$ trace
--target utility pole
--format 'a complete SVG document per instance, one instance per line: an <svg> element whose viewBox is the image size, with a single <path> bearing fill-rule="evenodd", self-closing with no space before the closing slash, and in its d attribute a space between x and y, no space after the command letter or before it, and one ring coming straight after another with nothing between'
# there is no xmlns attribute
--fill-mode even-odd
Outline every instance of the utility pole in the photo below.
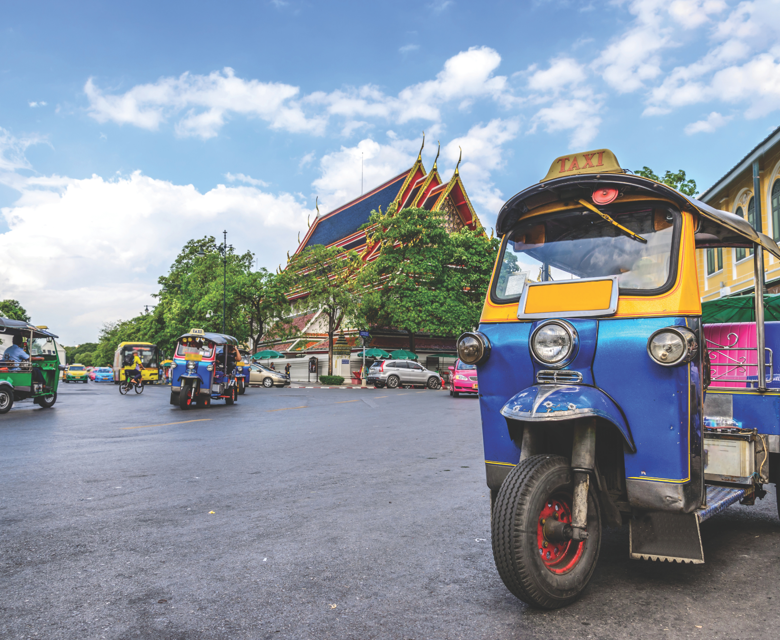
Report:
<svg viewBox="0 0 780 640"><path fill-rule="evenodd" d="M227 250L226 235L227 233L225 229L223 232L223 301L222 328L222 333L225 334L226 326L226 281L227 259Z"/></svg>

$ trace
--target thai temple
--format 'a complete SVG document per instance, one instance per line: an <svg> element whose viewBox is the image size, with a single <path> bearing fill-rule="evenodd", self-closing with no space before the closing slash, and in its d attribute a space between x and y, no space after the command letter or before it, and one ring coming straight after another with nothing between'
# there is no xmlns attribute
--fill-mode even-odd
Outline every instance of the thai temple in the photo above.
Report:
<svg viewBox="0 0 780 640"><path fill-rule="evenodd" d="M438 153L430 171L426 171L421 155L422 146L417 158L410 168L357 198L329 212L318 216L312 223L296 249L296 254L313 245L335 246L358 251L366 262L375 259L378 248L367 248L366 231L359 229L368 221L373 210L387 211L394 203L399 209L414 207L443 212L447 229L454 232L466 227L472 230L483 229L482 225L470 201L458 169L460 158L450 179L445 181L437 169ZM328 359L327 322L318 312L307 312L295 317L293 322L301 337L284 341L267 341L260 349L273 349L288 356L315 356L324 362ZM440 338L418 334L415 338L415 346L421 365L441 366L445 359L455 361L455 338ZM337 370L348 379L348 368L359 368L358 360L362 347L356 329L344 328L333 350L338 354ZM380 330L372 329L370 347L391 351L410 348L407 333L390 329Z"/></svg>

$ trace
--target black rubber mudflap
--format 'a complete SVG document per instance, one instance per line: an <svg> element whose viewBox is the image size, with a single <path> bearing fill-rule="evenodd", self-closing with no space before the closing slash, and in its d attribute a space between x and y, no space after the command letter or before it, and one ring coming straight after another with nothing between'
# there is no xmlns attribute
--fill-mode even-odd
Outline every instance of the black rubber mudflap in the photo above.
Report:
<svg viewBox="0 0 780 640"><path fill-rule="evenodd" d="M630 520L630 558L635 559L656 560L674 562L700 564L704 562L698 519L695 513L688 514L665 512L648 512Z"/></svg>

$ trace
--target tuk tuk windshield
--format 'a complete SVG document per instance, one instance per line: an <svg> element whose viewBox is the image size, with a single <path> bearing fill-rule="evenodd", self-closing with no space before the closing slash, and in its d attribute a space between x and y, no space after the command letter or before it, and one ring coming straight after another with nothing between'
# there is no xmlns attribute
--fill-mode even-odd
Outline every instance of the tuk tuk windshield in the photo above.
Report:
<svg viewBox="0 0 780 640"><path fill-rule="evenodd" d="M193 355L197 354L206 359L212 358L215 346L213 342L201 338L193 337L186 337L181 339L177 346L176 355L180 357L184 357L189 354Z"/></svg>
<svg viewBox="0 0 780 640"><path fill-rule="evenodd" d="M56 354L56 347L53 338L34 338L31 344L30 353L34 356L49 355Z"/></svg>
<svg viewBox="0 0 780 640"><path fill-rule="evenodd" d="M560 281L617 276L620 289L647 295L665 287L673 278L673 245L680 214L673 207L636 203L632 206L601 207L602 211L626 228L645 239L646 243L631 237L614 225L587 209L573 210L530 219L517 225L508 235L495 288L495 296L499 299L517 299L521 294L526 281Z"/></svg>

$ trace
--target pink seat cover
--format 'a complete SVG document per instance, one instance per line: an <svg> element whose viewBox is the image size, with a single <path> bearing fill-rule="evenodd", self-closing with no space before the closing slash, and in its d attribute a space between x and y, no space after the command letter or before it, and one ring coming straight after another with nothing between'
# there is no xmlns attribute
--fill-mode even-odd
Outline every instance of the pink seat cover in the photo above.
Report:
<svg viewBox="0 0 780 640"><path fill-rule="evenodd" d="M721 324L707 324L703 326L704 334L709 352L712 382L710 386L717 388L746 388L749 377L753 380L757 379L756 323L723 323ZM722 378L740 379L745 381L729 382L718 380ZM717 347L731 347L737 350L721 351Z"/></svg>

